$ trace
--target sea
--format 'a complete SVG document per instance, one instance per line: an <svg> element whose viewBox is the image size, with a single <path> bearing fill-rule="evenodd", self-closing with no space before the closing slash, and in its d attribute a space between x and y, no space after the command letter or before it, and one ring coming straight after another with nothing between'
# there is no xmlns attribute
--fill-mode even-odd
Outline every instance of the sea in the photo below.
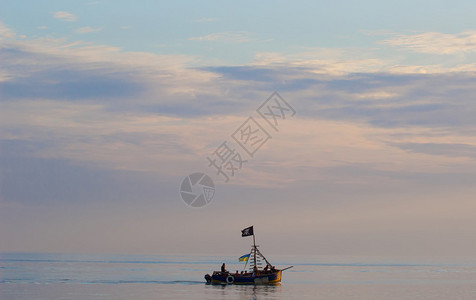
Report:
<svg viewBox="0 0 476 300"><path fill-rule="evenodd" d="M366 299L430 299L434 300L463 299L476 299L476 262L459 259L441 258L405 259L366 257L294 256L267 257L279 268L294 266L283 272L282 284L269 286L206 285L204 275L220 268L221 264L225 262L229 271L243 270L244 262L238 262L238 257L226 255L203 256L191 255L118 255L11 253L1 253L0 258L0 299L5 300L57 299L80 300L125 299L143 300L156 299L346 299L362 300Z"/></svg>

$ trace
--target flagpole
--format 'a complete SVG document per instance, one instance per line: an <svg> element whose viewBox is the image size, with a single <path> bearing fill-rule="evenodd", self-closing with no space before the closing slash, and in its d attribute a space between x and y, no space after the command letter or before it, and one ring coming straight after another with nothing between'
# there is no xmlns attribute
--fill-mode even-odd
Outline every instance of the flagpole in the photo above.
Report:
<svg viewBox="0 0 476 300"><path fill-rule="evenodd" d="M243 269L243 271L246 271L246 267L249 261L252 251L251 251L248 256L248 260L247 258L245 265Z"/></svg>

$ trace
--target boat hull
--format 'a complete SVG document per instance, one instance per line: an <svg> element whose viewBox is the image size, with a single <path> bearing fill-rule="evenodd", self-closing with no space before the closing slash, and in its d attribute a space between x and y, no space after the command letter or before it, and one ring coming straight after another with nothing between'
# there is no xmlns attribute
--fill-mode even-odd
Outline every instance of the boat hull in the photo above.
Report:
<svg viewBox="0 0 476 300"><path fill-rule="evenodd" d="M247 275L235 274L230 273L226 274L222 273L216 273L211 276L209 283L214 284L250 284L254 285L269 284L276 284L281 282L282 270L277 271L272 273L253 276L251 274Z"/></svg>

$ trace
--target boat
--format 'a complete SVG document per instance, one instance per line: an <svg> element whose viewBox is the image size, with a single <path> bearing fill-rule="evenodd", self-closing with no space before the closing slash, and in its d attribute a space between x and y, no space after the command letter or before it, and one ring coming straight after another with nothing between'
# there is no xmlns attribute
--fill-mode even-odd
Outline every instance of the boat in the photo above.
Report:
<svg viewBox="0 0 476 300"><path fill-rule="evenodd" d="M220 271L214 271L211 275L207 274L204 276L207 284L219 284L223 285L240 284L250 284L254 285L269 284L280 284L283 271L292 268L292 266L282 269L278 269L269 262L259 250L256 241L253 226L251 226L242 230L242 237L253 236L253 244L250 253L242 256L239 260L242 261L247 261L242 272L230 272L225 269L225 264L223 264Z"/></svg>

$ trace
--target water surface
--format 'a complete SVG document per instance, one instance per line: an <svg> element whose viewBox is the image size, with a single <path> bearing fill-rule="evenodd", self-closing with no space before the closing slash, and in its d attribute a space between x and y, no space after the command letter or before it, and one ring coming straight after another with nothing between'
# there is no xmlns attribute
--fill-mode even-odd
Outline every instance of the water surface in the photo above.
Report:
<svg viewBox="0 0 476 300"><path fill-rule="evenodd" d="M406 260L345 257L274 257L272 261L277 267L295 266L284 272L281 286L223 286L205 285L203 275L219 268L222 262L226 263L229 270L241 270L243 266L234 256L127 255L93 255L8 253L0 255L0 298L5 300L16 299L157 299L352 299L360 300L373 299L476 299L476 264L458 260Z"/></svg>

